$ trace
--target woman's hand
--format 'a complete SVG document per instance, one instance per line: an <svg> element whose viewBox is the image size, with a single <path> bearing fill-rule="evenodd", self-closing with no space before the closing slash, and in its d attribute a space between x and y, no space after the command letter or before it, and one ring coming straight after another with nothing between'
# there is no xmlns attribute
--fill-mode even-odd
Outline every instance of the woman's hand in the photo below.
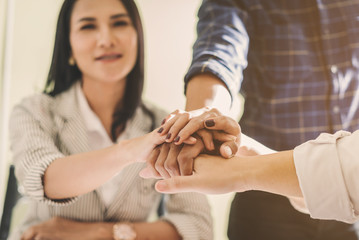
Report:
<svg viewBox="0 0 359 240"><path fill-rule="evenodd" d="M140 162L145 162L149 157L152 151L158 146L165 142L166 138L167 137L159 133L159 127L151 132L142 136L135 138L127 140L124 140L120 142L121 146L121 148L126 149L127 154L128 154L127 158L131 161ZM187 144L192 145L196 143L196 139L194 138L189 138L184 142Z"/></svg>
<svg viewBox="0 0 359 240"><path fill-rule="evenodd" d="M37 225L31 227L24 232L20 240L77 240L81 239L94 240L104 239L112 240L113 238L112 230L113 224L105 223L91 223L81 222L64 219L64 218L55 217L51 219Z"/></svg>
<svg viewBox="0 0 359 240"><path fill-rule="evenodd" d="M171 144L167 143L155 148L149 156L147 161L148 165L147 169L143 170L140 175L145 178L167 178L177 176L181 176L191 175L193 171L193 159L202 153L206 153L214 155L220 155L226 158L230 158L236 154L240 143L240 128L237 122L231 118L223 116L218 116L206 120L201 117L195 117L188 122L180 131L179 136L185 136L181 140L175 141ZM166 122L159 131L161 136L166 136L166 142L169 142L171 138L168 138L163 132L169 122ZM196 139L193 145L186 145L184 140L189 140L191 137ZM200 121L204 121L203 123L199 124ZM182 117L173 117L177 119Z"/></svg>
<svg viewBox="0 0 359 240"><path fill-rule="evenodd" d="M214 151L214 140L225 142L234 140L239 143L240 141L240 128L237 122L231 118L222 115L217 109L205 107L197 110L188 112L179 110L175 111L165 118L159 131L162 136L166 136L166 142L173 142L178 145L182 144L184 141L189 139L195 133L201 137L208 151ZM201 129L207 129L213 131L201 131ZM228 157L225 153L223 157Z"/></svg>

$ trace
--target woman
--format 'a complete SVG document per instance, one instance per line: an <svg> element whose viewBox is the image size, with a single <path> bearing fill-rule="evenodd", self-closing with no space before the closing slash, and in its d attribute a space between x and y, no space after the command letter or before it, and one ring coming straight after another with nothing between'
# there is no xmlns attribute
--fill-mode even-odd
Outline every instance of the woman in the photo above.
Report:
<svg viewBox="0 0 359 240"><path fill-rule="evenodd" d="M17 177L31 201L30 211L20 229L11 237L14 239L34 239L208 239L212 239L211 222L208 203L203 195L193 194L180 194L170 195L165 204L168 213L155 222L146 222L152 209L157 209L162 196L154 190L154 181L144 180L138 177L138 173L144 166L144 162L154 147L165 140L154 129L166 114L158 109L141 102L144 71L143 34L138 11L133 0L65 0L59 16L52 62L44 94L37 95L23 100L13 111L11 121L11 141Z"/></svg>

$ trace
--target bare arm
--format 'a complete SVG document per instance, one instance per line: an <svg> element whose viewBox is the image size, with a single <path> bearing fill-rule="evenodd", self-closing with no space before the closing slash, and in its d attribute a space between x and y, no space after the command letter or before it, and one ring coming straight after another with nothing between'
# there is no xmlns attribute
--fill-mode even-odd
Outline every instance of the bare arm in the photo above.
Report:
<svg viewBox="0 0 359 240"><path fill-rule="evenodd" d="M291 197L302 197L301 191L296 173L293 157L293 151L285 151L272 154L252 156L247 157L237 156L230 159L226 159L216 156L202 155L195 160L194 165L194 174L191 176L181 176L159 181L156 186L157 191L168 193L181 192L197 192L213 194L232 192L242 192L250 190L260 190Z"/></svg>
<svg viewBox="0 0 359 240"><path fill-rule="evenodd" d="M190 80L187 86L186 97L186 111L190 111L202 108L206 106L214 107L220 110L223 114L227 114L230 112L231 104L231 96L227 88L223 82L219 79L213 75L209 74L201 74L197 75Z"/></svg>
<svg viewBox="0 0 359 240"><path fill-rule="evenodd" d="M73 197L90 192L98 187L107 181L131 163L145 161L148 156L156 145L164 141L164 137L162 137L158 134L157 129L152 132L143 136L136 138L122 141L110 147L96 151L77 154L57 159L51 163L45 172L44 179L44 189L47 197L53 199L63 199Z"/></svg>

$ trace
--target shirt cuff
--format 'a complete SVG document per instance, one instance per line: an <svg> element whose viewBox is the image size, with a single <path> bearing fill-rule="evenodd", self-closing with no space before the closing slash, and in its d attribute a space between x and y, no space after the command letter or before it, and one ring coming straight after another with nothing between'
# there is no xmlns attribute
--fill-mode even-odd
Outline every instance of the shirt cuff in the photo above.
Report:
<svg viewBox="0 0 359 240"><path fill-rule="evenodd" d="M316 140L309 141L299 146L294 149L294 161L299 182L306 204L312 218L325 219L333 219L350 223L353 223L356 219L353 208L347 190L344 178L342 173L342 169L337 148L337 140L343 137L350 135L350 133L345 131L340 131L332 135L324 133L319 136Z"/></svg>

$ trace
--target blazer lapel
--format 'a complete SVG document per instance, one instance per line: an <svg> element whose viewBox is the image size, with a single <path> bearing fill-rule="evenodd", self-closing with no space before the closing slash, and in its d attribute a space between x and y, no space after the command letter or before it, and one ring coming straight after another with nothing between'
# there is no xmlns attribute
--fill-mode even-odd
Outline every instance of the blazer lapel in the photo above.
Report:
<svg viewBox="0 0 359 240"><path fill-rule="evenodd" d="M54 118L59 130L59 135L60 141L68 152L68 154L73 154L90 151L87 134L84 123L82 117L79 112L79 107L76 95L75 87L71 87L67 92L58 97L57 104L55 104L57 114Z"/></svg>

